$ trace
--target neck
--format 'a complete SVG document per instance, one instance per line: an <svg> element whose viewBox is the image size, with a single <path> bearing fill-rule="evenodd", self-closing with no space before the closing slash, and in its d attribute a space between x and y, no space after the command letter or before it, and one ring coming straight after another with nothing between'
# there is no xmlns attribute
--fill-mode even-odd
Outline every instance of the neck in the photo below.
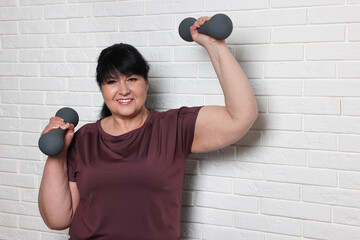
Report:
<svg viewBox="0 0 360 240"><path fill-rule="evenodd" d="M149 114L149 110L145 109L140 113L138 114L134 117L127 117L125 118L120 116L112 115L104 120L102 123L103 130L110 134L116 136L116 135L120 135L131 131L141 127L145 122Z"/></svg>

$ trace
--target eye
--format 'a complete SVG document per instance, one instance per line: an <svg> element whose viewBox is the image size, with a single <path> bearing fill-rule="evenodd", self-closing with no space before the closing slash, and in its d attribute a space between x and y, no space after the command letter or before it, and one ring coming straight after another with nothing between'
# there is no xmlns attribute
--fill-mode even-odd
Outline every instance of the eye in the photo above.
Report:
<svg viewBox="0 0 360 240"><path fill-rule="evenodd" d="M133 81L137 81L138 79L134 77L132 77L128 79L128 81L133 82Z"/></svg>
<svg viewBox="0 0 360 240"><path fill-rule="evenodd" d="M117 83L116 82L116 81L112 79L108 79L105 81L107 85L108 83L109 85Z"/></svg>

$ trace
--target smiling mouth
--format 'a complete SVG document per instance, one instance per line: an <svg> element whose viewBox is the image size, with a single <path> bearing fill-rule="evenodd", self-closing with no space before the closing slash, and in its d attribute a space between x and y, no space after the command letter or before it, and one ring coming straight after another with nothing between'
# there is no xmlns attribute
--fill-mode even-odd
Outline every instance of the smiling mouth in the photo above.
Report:
<svg viewBox="0 0 360 240"><path fill-rule="evenodd" d="M127 104L132 102L134 100L132 99L118 99L117 102L121 104Z"/></svg>

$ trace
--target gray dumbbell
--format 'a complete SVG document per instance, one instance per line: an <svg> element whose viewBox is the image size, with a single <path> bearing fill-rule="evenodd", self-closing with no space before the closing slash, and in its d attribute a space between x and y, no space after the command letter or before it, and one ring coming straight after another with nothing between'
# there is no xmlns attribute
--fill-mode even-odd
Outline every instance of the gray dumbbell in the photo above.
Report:
<svg viewBox="0 0 360 240"><path fill-rule="evenodd" d="M230 36L231 33L233 29L233 25L231 20L227 15L223 14L215 14L210 20L205 22L198 30L199 33L207 35L212 37L215 39L219 40L223 40ZM190 17L185 19L180 23L179 28L179 33L182 39L186 41L191 42L193 41L192 36L191 38L190 28L194 23L197 19L193 18Z"/></svg>
<svg viewBox="0 0 360 240"><path fill-rule="evenodd" d="M66 131L59 128L60 129L55 129L42 135L39 140L38 143L39 149L45 154L49 156L55 156L59 154L63 150L64 146L64 138ZM79 117L77 113L74 109L66 107L65 107L63 108L62 108L56 112L55 116L62 118L66 123L70 123L74 125L75 127L78 123L79 119Z"/></svg>

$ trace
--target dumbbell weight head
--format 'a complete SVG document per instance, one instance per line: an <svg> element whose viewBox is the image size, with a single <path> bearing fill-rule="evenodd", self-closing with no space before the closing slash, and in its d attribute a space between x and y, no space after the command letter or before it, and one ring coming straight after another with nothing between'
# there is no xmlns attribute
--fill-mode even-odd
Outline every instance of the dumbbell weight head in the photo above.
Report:
<svg viewBox="0 0 360 240"><path fill-rule="evenodd" d="M215 14L210 20L205 22L198 30L199 33L207 35L212 37L215 39L219 40L223 40L230 36L230 33L231 35L233 29L233 25L231 20L227 15L223 14ZM190 17L185 19L180 23L178 31L182 39L186 41L191 42L193 41L192 36L191 38L190 28L194 23L197 19L193 18Z"/></svg>
<svg viewBox="0 0 360 240"><path fill-rule="evenodd" d="M64 138L66 131L63 130L59 128L60 129L55 129L42 135L39 140L38 145L40 150L45 154L49 156L55 156L57 155L63 150L64 146ZM56 111L58 112L54 115L61 118L67 123L73 124L75 126L78 124L79 118L78 114L75 110L71 108L66 107Z"/></svg>

